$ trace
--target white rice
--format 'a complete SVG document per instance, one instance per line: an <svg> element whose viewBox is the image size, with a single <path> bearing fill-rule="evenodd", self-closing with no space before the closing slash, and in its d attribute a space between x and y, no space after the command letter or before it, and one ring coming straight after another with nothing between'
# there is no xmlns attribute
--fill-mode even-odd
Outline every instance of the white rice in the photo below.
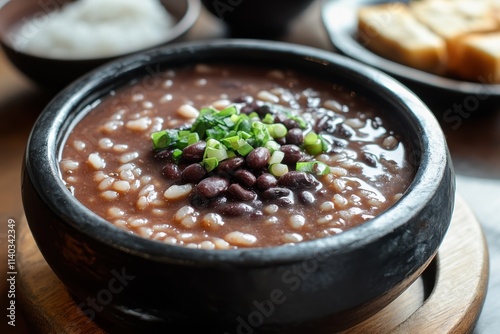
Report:
<svg viewBox="0 0 500 334"><path fill-rule="evenodd" d="M15 47L22 51L33 54L53 58L60 58L79 59L105 57L131 52L160 43L174 23L174 19L157 0L80 0L64 5L59 11L55 11L26 24L31 26L30 33L25 33L22 26L17 34L18 39L14 43Z"/></svg>

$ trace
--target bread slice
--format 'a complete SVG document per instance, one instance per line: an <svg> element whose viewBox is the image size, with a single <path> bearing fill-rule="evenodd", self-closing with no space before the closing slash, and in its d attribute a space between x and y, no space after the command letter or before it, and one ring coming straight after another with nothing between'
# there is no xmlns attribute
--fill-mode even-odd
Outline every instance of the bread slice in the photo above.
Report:
<svg viewBox="0 0 500 334"><path fill-rule="evenodd" d="M448 58L448 62L447 66L450 72L455 73L460 72L460 67L463 66L461 59L457 55L460 51L461 46L460 40L464 35L472 33L490 32L499 29L499 24L494 15L491 2L483 0L423 0L419 1L412 1L410 4L411 11L416 18L434 32L446 40Z"/></svg>
<svg viewBox="0 0 500 334"><path fill-rule="evenodd" d="M483 32L489 32L498 29L499 25L494 16L490 1L478 0L423 0L419 1L414 1L410 2L410 8L415 17L421 22L437 34L449 41L468 33Z"/></svg>
<svg viewBox="0 0 500 334"><path fill-rule="evenodd" d="M358 10L358 39L364 46L385 58L390 59L399 63L425 71L439 74L443 72L446 59L446 46L445 41L427 28L413 17L407 6L401 3L389 3L362 7Z"/></svg>
<svg viewBox="0 0 500 334"><path fill-rule="evenodd" d="M492 33L479 33L467 35L457 40L455 44L453 56L457 65L452 71L452 73L462 79L487 83L496 83L500 82L500 32Z"/></svg>
<svg viewBox="0 0 500 334"><path fill-rule="evenodd" d="M500 26L500 0L489 0L492 11L494 17L497 21Z"/></svg>

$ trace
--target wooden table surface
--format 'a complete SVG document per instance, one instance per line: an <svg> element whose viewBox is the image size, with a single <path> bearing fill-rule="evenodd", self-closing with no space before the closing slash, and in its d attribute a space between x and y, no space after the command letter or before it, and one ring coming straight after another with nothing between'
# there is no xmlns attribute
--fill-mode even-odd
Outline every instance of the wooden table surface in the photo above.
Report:
<svg viewBox="0 0 500 334"><path fill-rule="evenodd" d="M446 135L457 174L457 185L458 191L475 213L484 230L488 243L490 255L490 278L488 292L483 310L474 333L481 334L496 334L500 332L500 213L500 166L500 103L497 109L493 100L481 101L480 105L467 116L462 118L460 123L450 121L444 116L446 111L467 102L466 97L444 98L438 94L423 92L421 96L430 105L441 124ZM15 70L0 50L0 220L0 308L5 311L8 306L6 276L7 270L7 222L11 219L19 222L23 213L20 192L20 175L23 152L30 130L36 118L51 97ZM320 13L320 1L317 0L295 21L285 41L308 45L334 51L321 24ZM208 39L222 36L224 31L219 22L203 10L202 15L192 31L188 35L189 39ZM9 327L3 311L0 323L0 333L28 333L20 313L16 313L16 328Z"/></svg>

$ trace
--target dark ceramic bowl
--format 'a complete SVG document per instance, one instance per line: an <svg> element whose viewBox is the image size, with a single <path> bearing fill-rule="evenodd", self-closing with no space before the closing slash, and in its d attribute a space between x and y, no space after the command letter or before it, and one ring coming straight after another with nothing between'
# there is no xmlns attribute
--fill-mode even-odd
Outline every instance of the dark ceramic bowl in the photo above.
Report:
<svg viewBox="0 0 500 334"><path fill-rule="evenodd" d="M202 0L203 5L216 17L226 24L232 37L249 38L262 38L269 39L276 38L286 33L290 23L293 19L299 16L310 4L314 0L213 0Z"/></svg>
<svg viewBox="0 0 500 334"><path fill-rule="evenodd" d="M14 40L23 37L19 35L24 33L28 34L37 28L36 23L24 30L19 30L22 24L29 24L33 18L39 18L73 0L44 1L34 0L9 0L2 7L0 3L0 43L10 61L25 75L41 85L50 89L57 89L61 88L80 76L94 68L125 54L99 58L77 59L51 58L30 54L17 50L14 46ZM165 31L165 36L160 44L152 45L151 48L176 41L183 37L195 23L199 15L201 7L199 0L162 0L161 2L166 9L173 17L176 23L169 31Z"/></svg>
<svg viewBox="0 0 500 334"><path fill-rule="evenodd" d="M80 302L83 311L92 318L98 315L132 328L188 331L199 325L205 330L224 325L227 332L245 333L284 330L290 332L331 332L360 321L380 310L407 288L423 271L434 257L449 225L453 209L455 189L454 176L445 140L437 121L425 105L406 88L385 74L356 62L328 52L307 47L275 42L244 40L225 40L181 44L131 56L106 65L80 79L62 91L47 107L34 126L26 149L22 193L25 212L33 235L41 252L55 273ZM169 245L132 235L105 221L79 203L70 193L61 180L58 160L65 138L74 124L88 111L86 107L110 91L136 78L147 77L152 68L159 70L200 62L239 63L283 66L346 85L393 111L390 116L401 125L417 171L411 186L398 202L378 217L338 235L285 247L208 251Z"/></svg>

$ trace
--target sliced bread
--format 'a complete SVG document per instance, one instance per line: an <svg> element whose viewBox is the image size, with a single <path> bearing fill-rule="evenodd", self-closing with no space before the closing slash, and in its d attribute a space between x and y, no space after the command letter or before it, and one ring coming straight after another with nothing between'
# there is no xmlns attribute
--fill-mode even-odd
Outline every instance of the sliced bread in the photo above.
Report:
<svg viewBox="0 0 500 334"><path fill-rule="evenodd" d="M411 67L438 74L440 74L444 71L446 60L446 44L444 40L425 26L414 17L407 6L401 3L387 3L373 6L361 7L358 12L358 39L365 46L381 56Z"/></svg>

